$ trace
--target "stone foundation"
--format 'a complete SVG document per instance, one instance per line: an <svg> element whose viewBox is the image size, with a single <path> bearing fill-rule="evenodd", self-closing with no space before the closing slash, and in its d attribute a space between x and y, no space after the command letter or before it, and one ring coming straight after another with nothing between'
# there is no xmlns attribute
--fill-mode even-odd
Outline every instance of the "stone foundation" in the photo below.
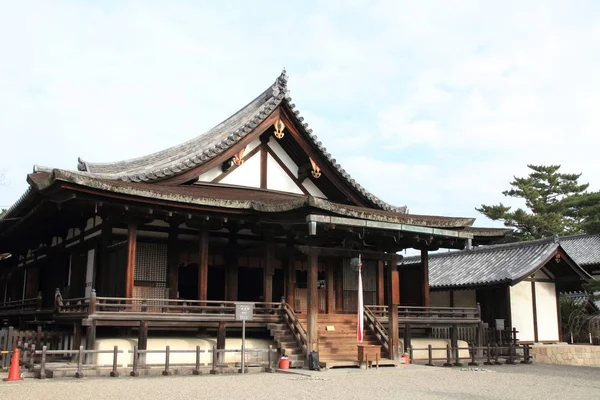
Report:
<svg viewBox="0 0 600 400"><path fill-rule="evenodd" d="M536 362L564 365L589 366L600 367L600 346L582 345L576 345L558 344L556 345L534 345L531 349L531 354Z"/></svg>

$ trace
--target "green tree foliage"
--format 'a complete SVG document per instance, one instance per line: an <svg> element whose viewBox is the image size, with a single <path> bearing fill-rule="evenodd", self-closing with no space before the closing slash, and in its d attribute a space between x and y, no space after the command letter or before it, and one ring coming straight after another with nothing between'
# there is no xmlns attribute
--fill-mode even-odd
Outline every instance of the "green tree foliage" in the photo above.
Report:
<svg viewBox="0 0 600 400"><path fill-rule="evenodd" d="M600 192L592 192L579 195L575 195L565 199L564 203L567 208L566 215L567 215L577 221L581 230L588 234L596 234L600 233Z"/></svg>
<svg viewBox="0 0 600 400"><path fill-rule="evenodd" d="M535 165L527 165L532 170L527 177L523 178L514 177L510 190L502 192L505 196L523 199L525 203L526 209L519 208L513 209L501 203L497 205L484 205L475 209L493 220L503 221L506 226L514 229L513 238L517 240L531 240L553 235L584 233L584 226L594 227L600 218L594 219L594 215L600 214L600 210L591 206L594 202L592 195L599 195L586 193L589 184L581 184L577 182L582 174L568 174L559 172L560 165L541 166Z"/></svg>
<svg viewBox="0 0 600 400"><path fill-rule="evenodd" d="M8 211L5 209L0 209L0 216L1 216Z"/></svg>

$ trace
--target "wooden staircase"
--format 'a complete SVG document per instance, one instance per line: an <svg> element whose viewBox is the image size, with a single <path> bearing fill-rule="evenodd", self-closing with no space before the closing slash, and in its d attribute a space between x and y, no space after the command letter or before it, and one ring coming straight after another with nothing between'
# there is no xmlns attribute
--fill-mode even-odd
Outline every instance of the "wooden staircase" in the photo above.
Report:
<svg viewBox="0 0 600 400"><path fill-rule="evenodd" d="M353 314L319 314L318 321L319 359L329 367L341 362L342 364L355 363L357 366L358 354L356 335L357 323L357 315ZM380 344L376 337L367 329L363 340L363 344L378 345ZM305 314L299 314L298 319L306 329L307 323ZM387 358L388 354L382 349L381 359ZM327 330L327 326L333 326L334 330Z"/></svg>
<svg viewBox="0 0 600 400"><path fill-rule="evenodd" d="M301 347L299 347L297 341L286 323L282 321L278 323L271 323L267 325L271 335L276 343L281 352L282 355L288 356L290 363L290 368L302 368L305 364L305 355L304 355Z"/></svg>

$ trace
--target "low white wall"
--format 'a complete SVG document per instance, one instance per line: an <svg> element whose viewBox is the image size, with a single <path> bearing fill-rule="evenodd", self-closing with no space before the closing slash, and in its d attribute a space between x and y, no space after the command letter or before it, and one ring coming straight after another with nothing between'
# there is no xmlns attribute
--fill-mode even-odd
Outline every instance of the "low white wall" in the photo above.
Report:
<svg viewBox="0 0 600 400"><path fill-rule="evenodd" d="M216 338L211 337L203 338L174 337L172 338L149 338L147 344L147 350L161 350L161 353L150 353L146 355L146 364L164 364L165 360L165 355L164 351L167 345L170 346L170 350L190 350L190 353L174 353L170 354L170 364L185 363L194 364L196 360L195 350L197 345L201 347L201 363L208 364L212 363L212 349L216 344ZM113 350L115 345L120 350L124 350L125 352L118 355L118 364L124 366L132 363L133 358L133 354L126 351L133 351L134 346L137 345L137 338L104 338L96 340L96 350ZM276 349L276 344L270 340L262 339L246 338L246 345L247 354L246 359L249 362L263 360L267 357L266 353L252 353L251 349L267 349L270 344ZM97 355L96 364L105 364L110 365L113 361L113 354L104 353ZM241 338L227 338L225 349L241 349ZM240 353L226 353L225 362L240 362Z"/></svg>
<svg viewBox="0 0 600 400"><path fill-rule="evenodd" d="M428 359L428 345L431 345L433 349L442 349L440 350L432 350L432 358L447 358L447 345L451 345L451 341L447 339L417 338L412 338L411 343L413 349L425 349L423 350L413 350L413 359L424 360ZM468 358L469 356L468 343L464 341L459 340L458 345L461 349L459 352L459 358ZM404 343L401 338L399 348L404 348Z"/></svg>

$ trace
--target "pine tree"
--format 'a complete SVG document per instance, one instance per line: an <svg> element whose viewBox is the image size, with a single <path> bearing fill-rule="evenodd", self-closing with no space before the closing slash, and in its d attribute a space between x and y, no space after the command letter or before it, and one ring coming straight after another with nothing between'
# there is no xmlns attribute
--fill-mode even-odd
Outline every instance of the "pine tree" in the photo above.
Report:
<svg viewBox="0 0 600 400"><path fill-rule="evenodd" d="M512 188L501 193L506 196L523 199L525 203L526 209L518 208L514 210L501 203L497 205L484 205L475 209L493 220L503 221L506 226L514 229L513 238L517 240L531 240L553 235L573 234L582 232L582 220L577 203L569 203L565 200L580 196L582 200L589 185L578 183L581 174L567 174L558 172L561 165L540 166L536 165L527 165L533 171L525 178L514 177L514 179L510 184Z"/></svg>

